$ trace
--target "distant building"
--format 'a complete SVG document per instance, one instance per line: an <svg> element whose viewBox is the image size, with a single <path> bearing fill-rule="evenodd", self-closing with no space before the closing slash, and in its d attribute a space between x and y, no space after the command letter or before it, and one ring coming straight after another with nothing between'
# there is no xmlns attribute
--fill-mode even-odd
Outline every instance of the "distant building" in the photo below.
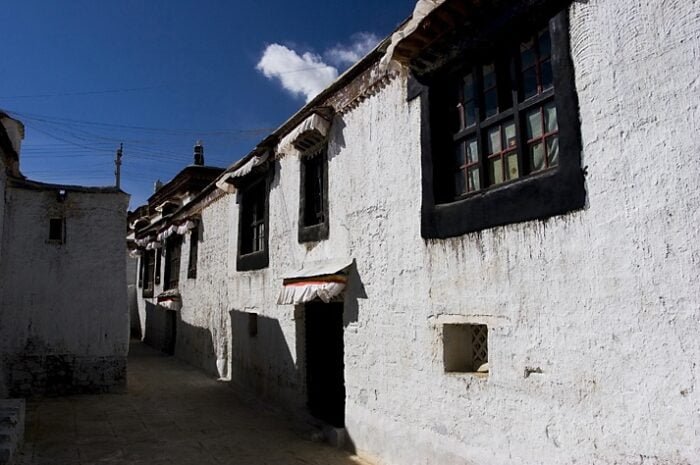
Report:
<svg viewBox="0 0 700 465"><path fill-rule="evenodd" d="M697 283L700 266L700 162L697 63L700 46L696 2L650 1L529 1L487 2L420 0L411 19L239 161L164 218L150 218L134 231L137 245L144 250L139 305L158 305L169 318L145 322L146 336L167 332L169 352L293 410L313 415L321 424L345 428L354 449L388 464L574 464L696 463L700 454L700 364L700 296Z"/></svg>
<svg viewBox="0 0 700 465"><path fill-rule="evenodd" d="M199 237L209 236L210 232L201 228L199 213L188 208L187 214L183 215L184 206L199 198L199 194L223 172L223 168L204 166L204 147L198 142L194 149L193 164L185 168L166 184L157 183L155 193L148 199L148 204L140 207L129 215L129 224L132 231L128 238L133 255L140 257L137 270L133 270L138 285L135 306L131 309L132 320L141 323L131 332L141 334L145 342L166 352L174 353L177 329L181 330L180 339L196 337L187 333L187 329L176 321L182 302L181 291L186 280L196 276L196 254ZM188 255L183 257L182 245L185 238L189 239ZM183 261L192 257L189 263Z"/></svg>
<svg viewBox="0 0 700 465"><path fill-rule="evenodd" d="M0 208L0 390L12 396L102 391L125 386L128 343L128 323L123 235L125 230L128 195L113 187L99 188L46 184L26 179L19 170L19 157L24 128L20 122L0 112Z"/></svg>

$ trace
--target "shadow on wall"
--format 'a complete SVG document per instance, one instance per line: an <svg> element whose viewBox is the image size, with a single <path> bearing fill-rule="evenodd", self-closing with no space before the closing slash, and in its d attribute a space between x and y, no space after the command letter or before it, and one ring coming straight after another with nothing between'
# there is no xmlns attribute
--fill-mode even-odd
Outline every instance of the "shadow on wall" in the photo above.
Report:
<svg viewBox="0 0 700 465"><path fill-rule="evenodd" d="M183 321L179 311L170 310L146 301L146 315L143 342L148 345L169 355L174 355L187 362L218 378L222 375L217 368L217 353L214 346L214 337L210 329L194 326Z"/></svg>
<svg viewBox="0 0 700 465"><path fill-rule="evenodd" d="M166 309L146 301L145 306L146 312L144 342L152 347L170 355L174 355L176 338L177 338L178 320L181 318L178 312Z"/></svg>
<svg viewBox="0 0 700 465"><path fill-rule="evenodd" d="M291 348L278 319L238 310L229 311L231 330L230 338L226 336L225 344L231 344L230 377L233 384L253 393L258 397L279 403L290 413L315 426L324 427L321 422L310 416L307 406L305 305L278 307L280 317L294 319L295 346ZM145 343L166 353L172 354L217 377L221 375L221 367L217 368L216 340L210 329L193 326L182 321L180 313L146 302ZM362 281L354 263L349 272L343 307L343 328L359 320L359 300L368 298ZM348 435L344 441L344 448L355 453L354 445Z"/></svg>
<svg viewBox="0 0 700 465"><path fill-rule="evenodd" d="M217 353L214 343L214 336L210 329L201 327L194 326L183 321L179 312L172 312L177 314L176 327L176 341L174 354L179 358L203 370L208 374L218 378L226 374L219 371L217 367Z"/></svg>
<svg viewBox="0 0 700 465"><path fill-rule="evenodd" d="M252 389L256 395L267 398L277 398L298 403L300 390L303 385L300 378L300 373L278 320L253 313L231 310L230 314L232 331L232 381L237 384Z"/></svg>
<svg viewBox="0 0 700 465"><path fill-rule="evenodd" d="M141 339L142 337L138 308L138 293L139 289L135 285L131 284L127 286L127 293L129 313L130 329L130 337L134 339Z"/></svg>
<svg viewBox="0 0 700 465"><path fill-rule="evenodd" d="M306 340L305 305L298 305L293 308L289 306L280 307L281 312L293 312L295 324L296 361L278 319L236 310L230 312L233 333L232 338L232 383L254 392L256 397L282 402L286 410L306 423L326 430L325 423L310 415L307 399L306 364ZM354 444L348 435L343 441L343 447L352 453L356 452ZM338 441L333 436L335 430L328 430L329 440Z"/></svg>
<svg viewBox="0 0 700 465"><path fill-rule="evenodd" d="M359 299L366 300L368 297L364 285L359 275L355 261L354 260L349 270L347 284L344 298L343 321L344 327L347 328L350 324L358 321L359 315Z"/></svg>

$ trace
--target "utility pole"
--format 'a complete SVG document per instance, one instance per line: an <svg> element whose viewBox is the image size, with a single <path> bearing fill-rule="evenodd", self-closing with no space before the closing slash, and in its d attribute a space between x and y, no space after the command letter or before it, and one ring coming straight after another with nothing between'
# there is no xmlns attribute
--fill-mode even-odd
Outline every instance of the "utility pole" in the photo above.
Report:
<svg viewBox="0 0 700 465"><path fill-rule="evenodd" d="M116 153L115 164L115 168L116 188L120 190L121 167L122 161L121 161L123 154L123 143L121 143L119 148Z"/></svg>

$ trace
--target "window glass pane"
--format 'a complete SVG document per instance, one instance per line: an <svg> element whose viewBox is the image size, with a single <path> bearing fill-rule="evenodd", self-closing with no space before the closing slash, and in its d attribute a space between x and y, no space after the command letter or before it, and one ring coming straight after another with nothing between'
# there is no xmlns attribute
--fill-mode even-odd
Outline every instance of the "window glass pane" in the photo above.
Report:
<svg viewBox="0 0 700 465"><path fill-rule="evenodd" d="M465 151L464 153L465 143L461 142L457 144L455 151L455 166L458 167L463 166L465 163Z"/></svg>
<svg viewBox="0 0 700 465"><path fill-rule="evenodd" d="M511 152L506 155L506 176L508 180L515 179L519 177L518 161L517 152Z"/></svg>
<svg viewBox="0 0 700 465"><path fill-rule="evenodd" d="M523 90L522 88L523 98L526 99L534 96L538 93L537 84L537 75L536 68L532 68L523 72L522 81Z"/></svg>
<svg viewBox="0 0 700 465"><path fill-rule="evenodd" d="M475 106L475 85L472 73L468 73L463 80L463 102L462 107L463 111L462 120L463 127L469 127L476 123Z"/></svg>
<svg viewBox="0 0 700 465"><path fill-rule="evenodd" d="M467 159L468 163L474 163L478 162L478 150L476 137L467 141L466 144Z"/></svg>
<svg viewBox="0 0 700 465"><path fill-rule="evenodd" d="M482 67L484 98L484 117L489 117L495 115L498 111L498 105L497 82L495 69L495 65L492 63Z"/></svg>
<svg viewBox="0 0 700 465"><path fill-rule="evenodd" d="M551 60L546 60L541 63L542 81L542 89L544 90L553 87L553 78L552 71Z"/></svg>
<svg viewBox="0 0 700 465"><path fill-rule="evenodd" d="M474 100L474 82L473 77L471 72L464 77L464 101Z"/></svg>
<svg viewBox="0 0 700 465"><path fill-rule="evenodd" d="M527 135L528 139L531 139L542 136L542 126L541 109L537 107L536 109L529 111L526 116L527 124Z"/></svg>
<svg viewBox="0 0 700 465"><path fill-rule="evenodd" d="M476 114L475 116L476 110L475 105L473 100L464 103L464 117L465 127L470 127L476 123Z"/></svg>
<svg viewBox="0 0 700 465"><path fill-rule="evenodd" d="M551 136L547 138L547 154L548 162L549 166L555 166L558 164L559 150L558 140L558 136L554 135L556 136Z"/></svg>
<svg viewBox="0 0 700 465"><path fill-rule="evenodd" d="M485 117L489 117L495 115L498 111L497 92L495 88L491 90L484 93L484 97L485 113Z"/></svg>
<svg viewBox="0 0 700 465"><path fill-rule="evenodd" d="M464 194L466 191L464 172L461 170L454 174L454 191L457 196Z"/></svg>
<svg viewBox="0 0 700 465"><path fill-rule="evenodd" d="M558 127L557 118L556 107L553 101L544 106L544 115L546 132L549 133L555 131L557 131Z"/></svg>
<svg viewBox="0 0 700 465"><path fill-rule="evenodd" d="M495 65L493 63L482 66L483 78L483 84L484 90L496 86L496 82Z"/></svg>
<svg viewBox="0 0 700 465"><path fill-rule="evenodd" d="M503 182L503 178L502 161L500 157L497 157L489 160L489 178L491 184L499 184Z"/></svg>
<svg viewBox="0 0 700 465"><path fill-rule="evenodd" d="M537 171L543 169L545 166L545 161L544 145L540 142L530 145L530 160L532 171Z"/></svg>
<svg viewBox="0 0 700 465"><path fill-rule="evenodd" d="M535 52L533 47L534 45L532 40L530 40L521 44L520 50L521 58L521 71L534 65L536 59Z"/></svg>
<svg viewBox="0 0 700 465"><path fill-rule="evenodd" d="M501 143L500 126L492 127L488 132L488 153L491 154L501 152Z"/></svg>
<svg viewBox="0 0 700 465"><path fill-rule="evenodd" d="M551 55L551 41L549 31L548 29L544 29L544 30L540 32L538 37L540 57L543 58L547 57Z"/></svg>
<svg viewBox="0 0 700 465"><path fill-rule="evenodd" d="M505 123L503 128L504 128L503 135L504 133L504 142L503 146L508 149L511 149L517 147L517 141L515 124L512 120L511 122Z"/></svg>
<svg viewBox="0 0 700 465"><path fill-rule="evenodd" d="M480 185L479 170L478 168L468 169L468 173L469 191L475 191L480 189Z"/></svg>

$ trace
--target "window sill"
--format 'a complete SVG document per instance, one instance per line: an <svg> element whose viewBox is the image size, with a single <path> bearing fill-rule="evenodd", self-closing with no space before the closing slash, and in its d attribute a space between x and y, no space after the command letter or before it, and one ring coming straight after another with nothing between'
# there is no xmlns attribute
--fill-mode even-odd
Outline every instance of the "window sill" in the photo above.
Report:
<svg viewBox="0 0 700 465"><path fill-rule="evenodd" d="M489 376L488 372L484 373L478 372L445 372L445 375L452 377L465 378L463 377L474 378L480 380L488 380Z"/></svg>
<svg viewBox="0 0 700 465"><path fill-rule="evenodd" d="M249 271L267 268L269 264L269 255L267 249L264 250L243 255L238 254L236 268L237 271Z"/></svg>
<svg viewBox="0 0 700 465"><path fill-rule="evenodd" d="M298 240L299 243L312 242L316 242L328 239L329 235L328 221L314 225L308 226L299 225Z"/></svg>
<svg viewBox="0 0 700 465"><path fill-rule="evenodd" d="M453 202L441 204L433 204L424 194L421 231L423 237L439 239L452 237L500 226L534 220L541 220L583 208L586 198L583 172L579 166L560 165L556 168L508 182L488 189L471 194Z"/></svg>

